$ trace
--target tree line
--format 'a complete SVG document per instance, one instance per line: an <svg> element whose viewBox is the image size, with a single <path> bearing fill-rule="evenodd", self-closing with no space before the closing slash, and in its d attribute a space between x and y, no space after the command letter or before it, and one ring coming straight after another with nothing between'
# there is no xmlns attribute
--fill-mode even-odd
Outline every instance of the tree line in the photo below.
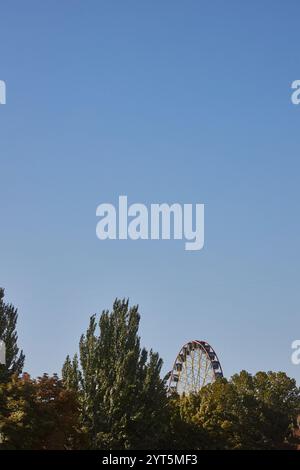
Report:
<svg viewBox="0 0 300 470"><path fill-rule="evenodd" d="M25 356L18 348L17 323L18 313L16 308L4 301L4 290L0 288L0 339L6 343L6 363L0 366L0 449L67 449L99 449L110 450L123 449L181 449L274 449L295 448L299 444L295 434L296 421L300 408L300 391L294 379L290 378L283 372L258 372L254 376L243 370L229 379L222 378L204 387L197 393L184 396L168 395L165 381L161 376L162 360L156 352L148 351L141 346L139 334L140 315L137 306L130 306L128 300L115 300L111 310L103 311L99 318L95 315L91 317L86 332L80 337L78 353L73 358L67 357L62 367L61 376L45 374L35 379L23 372Z"/></svg>

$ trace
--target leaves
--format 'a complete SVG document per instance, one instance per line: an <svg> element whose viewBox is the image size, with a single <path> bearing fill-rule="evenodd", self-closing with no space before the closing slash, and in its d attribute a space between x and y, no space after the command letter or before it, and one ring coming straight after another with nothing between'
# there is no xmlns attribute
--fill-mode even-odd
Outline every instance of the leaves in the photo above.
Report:
<svg viewBox="0 0 300 470"><path fill-rule="evenodd" d="M198 435L197 441L193 441L196 449L273 449L284 448L291 439L291 432L293 428L295 419L300 409L300 391L294 380L288 377L282 372L259 372L253 376L245 371L233 376L230 380L222 379L206 386L197 394L177 398L177 427L178 425L178 412L184 425L192 430L191 434L194 435L196 428Z"/></svg>
<svg viewBox="0 0 300 470"><path fill-rule="evenodd" d="M294 380L282 372L259 372L253 376L244 370L228 380L224 378L204 387L196 394L167 397L165 383L160 377L162 361L158 354L141 347L138 334L140 319L138 306L130 307L128 300L116 300L111 311L103 311L98 321L95 314L91 318L86 332L81 338L79 344L79 356L67 357L62 370L62 380L56 375L50 376L46 374L34 380L27 373L20 376L24 361L23 351L19 352L16 333L17 311L13 306L4 302L4 291L0 288L0 338L7 343L6 365L0 367L0 449L73 449L88 448L113 450L121 449L277 449L296 446L296 437L292 437L295 420L300 411L300 391Z"/></svg>
<svg viewBox="0 0 300 470"><path fill-rule="evenodd" d="M16 330L16 325L18 317L18 312L13 306L4 302L4 289L0 288L0 339L5 342L6 356L6 365L0 364L0 382L3 381L8 380L12 374L20 374L23 368L25 357L22 350L20 353L17 344L18 337Z"/></svg>
<svg viewBox="0 0 300 470"><path fill-rule="evenodd" d="M27 373L20 378L13 374L8 382L0 384L0 430L1 436L0 449L66 449L79 447L84 444L84 432L79 427L79 406L75 393L64 388L61 380L54 374L51 378L46 374L36 380L31 379Z"/></svg>
<svg viewBox="0 0 300 470"><path fill-rule="evenodd" d="M77 389L80 397L83 424L89 431L91 447L95 448L114 449L149 448L157 446L165 430L165 422L167 398L164 384L160 377L162 362L158 355L152 351L148 352L141 348L138 333L140 318L137 306L129 307L128 300L116 300L113 305L112 311L103 311L97 325L96 316L92 316L86 333L81 337L79 345L80 357L80 372L68 357L63 367L63 376L66 386Z"/></svg>

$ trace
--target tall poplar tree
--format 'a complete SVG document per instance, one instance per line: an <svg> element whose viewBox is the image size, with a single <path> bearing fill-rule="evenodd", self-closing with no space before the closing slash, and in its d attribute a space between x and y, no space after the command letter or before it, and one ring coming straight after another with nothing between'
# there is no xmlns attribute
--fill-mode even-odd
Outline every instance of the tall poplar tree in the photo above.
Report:
<svg viewBox="0 0 300 470"><path fill-rule="evenodd" d="M122 300L115 300L112 311L103 311L98 323L92 315L86 334L81 337L79 347L80 371L76 357L72 362L68 356L63 368L63 378L65 385L78 390L81 403L82 421L90 437L90 444L92 448L112 449L144 449L159 448L165 431L167 400L164 383L160 377L162 361L156 353L141 348L138 333L140 318L137 306L129 307L128 301Z"/></svg>
<svg viewBox="0 0 300 470"><path fill-rule="evenodd" d="M5 364L0 364L0 382L7 381L12 374L20 374L22 371L25 357L22 350L20 352L17 344L18 338L16 327L18 316L17 309L11 304L5 303L4 298L4 289L0 287L0 340L4 342L5 346Z"/></svg>

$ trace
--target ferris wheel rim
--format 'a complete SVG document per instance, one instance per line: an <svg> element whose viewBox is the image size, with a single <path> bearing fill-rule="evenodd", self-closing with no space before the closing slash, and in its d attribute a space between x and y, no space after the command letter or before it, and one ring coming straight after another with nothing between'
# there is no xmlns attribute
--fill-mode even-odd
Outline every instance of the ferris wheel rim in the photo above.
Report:
<svg viewBox="0 0 300 470"><path fill-rule="evenodd" d="M178 393L178 386L179 380L175 381L173 377L176 377L175 370L176 372L176 365L179 364L178 358L181 358L181 364L186 362L182 360L183 352L189 351L194 349L188 349L192 346L196 344L201 351L205 353L206 359L210 364L213 375L213 382L218 378L224 377L221 363L217 354L213 347L205 340L198 340L194 339L184 344L180 349L176 357L171 370L168 375L168 390L170 394L172 389L175 387L177 393ZM218 367L213 366L213 361ZM171 384L173 383L177 384L175 386ZM214 359L211 359L213 355Z"/></svg>

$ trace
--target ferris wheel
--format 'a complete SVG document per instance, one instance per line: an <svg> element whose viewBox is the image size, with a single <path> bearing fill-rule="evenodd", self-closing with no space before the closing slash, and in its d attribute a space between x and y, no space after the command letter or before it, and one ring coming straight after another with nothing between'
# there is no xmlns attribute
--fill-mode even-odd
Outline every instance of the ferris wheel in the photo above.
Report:
<svg viewBox="0 0 300 470"><path fill-rule="evenodd" d="M188 394L197 392L204 386L215 381L218 378L224 377L221 365L216 353L212 347L205 341L194 340L185 344L181 349L175 360L172 371L169 372L168 377L169 375L168 389L169 393Z"/></svg>

